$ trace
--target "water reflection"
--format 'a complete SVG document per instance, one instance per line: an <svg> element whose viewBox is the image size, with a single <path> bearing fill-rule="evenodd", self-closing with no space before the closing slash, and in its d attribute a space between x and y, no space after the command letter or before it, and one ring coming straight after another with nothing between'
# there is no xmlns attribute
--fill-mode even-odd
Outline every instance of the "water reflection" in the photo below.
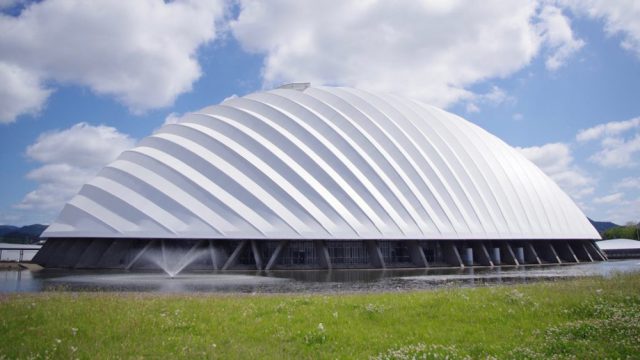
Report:
<svg viewBox="0 0 640 360"><path fill-rule="evenodd" d="M110 271L50 270L33 271L25 270L10 270L0 271L0 292L6 293L17 292L35 292L55 290L70 291L132 291L155 292L229 292L252 293L311 293L399 291L436 288L446 286L475 286L494 283L519 283L544 280L596 275L605 276L620 272L640 272L640 259L569 265L450 269L452 268L430 269L340 270L326 271L318 270L276 271L263 272L251 271L204 272L181 274L173 279L163 273Z"/></svg>

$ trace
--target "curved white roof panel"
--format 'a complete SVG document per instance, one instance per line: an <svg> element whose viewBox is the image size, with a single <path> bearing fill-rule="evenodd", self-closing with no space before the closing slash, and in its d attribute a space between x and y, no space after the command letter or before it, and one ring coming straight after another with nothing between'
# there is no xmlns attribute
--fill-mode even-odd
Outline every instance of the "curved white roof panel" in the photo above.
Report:
<svg viewBox="0 0 640 360"><path fill-rule="evenodd" d="M95 237L293 239L600 239L599 235L576 205L557 185L514 149L477 126L451 113L408 99L347 88L313 87L277 89L232 99L185 116L179 123L166 125L107 166L66 205L57 219L44 233L43 237Z"/></svg>

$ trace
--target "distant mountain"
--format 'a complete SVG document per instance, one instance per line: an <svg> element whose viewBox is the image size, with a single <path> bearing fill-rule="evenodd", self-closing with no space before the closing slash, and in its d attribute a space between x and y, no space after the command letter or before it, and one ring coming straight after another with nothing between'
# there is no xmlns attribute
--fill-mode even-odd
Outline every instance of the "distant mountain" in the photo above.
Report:
<svg viewBox="0 0 640 360"><path fill-rule="evenodd" d="M7 225L0 225L0 242L18 243L29 244L39 241L39 237L48 225L37 224L27 225L28 226L19 227Z"/></svg>
<svg viewBox="0 0 640 360"><path fill-rule="evenodd" d="M6 234L16 230L19 229L18 227L9 225L0 225L0 237L4 236Z"/></svg>
<svg viewBox="0 0 640 360"><path fill-rule="evenodd" d="M595 227L598 232L602 234L605 231L612 228L621 226L612 222L604 221L595 221L591 219L589 219L589 220L594 227Z"/></svg>

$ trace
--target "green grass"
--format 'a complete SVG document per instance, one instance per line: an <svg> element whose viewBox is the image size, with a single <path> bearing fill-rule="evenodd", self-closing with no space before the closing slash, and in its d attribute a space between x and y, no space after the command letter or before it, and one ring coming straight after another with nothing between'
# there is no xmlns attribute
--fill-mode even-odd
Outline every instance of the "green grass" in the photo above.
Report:
<svg viewBox="0 0 640 360"><path fill-rule="evenodd" d="M416 355L432 358L518 358L545 359L553 357L586 359L617 358L640 358L640 274L524 285L440 290L402 293L332 295L173 295L117 293L78 293L56 292L22 295L0 296L0 358L82 358L86 359L117 358L239 358L243 359L322 358L332 359L391 358L411 358Z"/></svg>

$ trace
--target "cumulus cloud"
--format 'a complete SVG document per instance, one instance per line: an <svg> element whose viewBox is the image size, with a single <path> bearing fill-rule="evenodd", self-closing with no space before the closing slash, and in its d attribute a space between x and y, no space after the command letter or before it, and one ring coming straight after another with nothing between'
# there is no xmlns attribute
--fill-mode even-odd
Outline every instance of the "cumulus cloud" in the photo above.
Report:
<svg viewBox="0 0 640 360"><path fill-rule="evenodd" d="M553 71L564 65L568 58L584 46L584 41L575 37L571 28L570 21L562 12L560 8L548 5L544 6L539 16L541 20L539 24L541 31L542 37L550 49L550 53L545 62L546 68Z"/></svg>
<svg viewBox="0 0 640 360"><path fill-rule="evenodd" d="M619 181L614 185L614 188L619 189L640 189L640 177L626 177Z"/></svg>
<svg viewBox="0 0 640 360"><path fill-rule="evenodd" d="M178 123L182 118L183 115L180 114L175 112L172 112L166 117L163 123L163 125L172 124Z"/></svg>
<svg viewBox="0 0 640 360"><path fill-rule="evenodd" d="M640 197L632 198L626 199L622 199L612 204L610 204L610 208L606 211L606 218L618 224L636 223L640 223Z"/></svg>
<svg viewBox="0 0 640 360"><path fill-rule="evenodd" d="M618 35L622 36L621 46L626 49L633 52L638 57L640 57L640 21L640 3L636 0L618 0L614 1L606 0L560 0L561 4L570 8L576 13L595 19L603 20L605 27L605 31L609 36Z"/></svg>
<svg viewBox="0 0 640 360"><path fill-rule="evenodd" d="M616 136L629 130L637 128L640 128L640 116L626 121L615 121L580 130L576 136L577 140L582 142L600 139L606 137Z"/></svg>
<svg viewBox="0 0 640 360"><path fill-rule="evenodd" d="M241 10L238 18L230 24L233 33L247 51L264 54L263 79L266 87L290 81L308 81L327 84L342 84L412 96L440 106L445 106L460 100L473 99L474 94L467 89L471 84L490 78L507 76L527 65L546 41L555 49L565 55L557 55L558 61L564 61L569 54L563 47L566 40L574 41L570 48L579 47L579 41L565 32L571 27L562 28L563 35L558 35L560 13L539 15L540 7L535 1L501 1L465 2L461 1L409 2L399 6L393 2L377 1L326 1L315 3L282 0L268 2L247 0L241 2Z"/></svg>
<svg viewBox="0 0 640 360"><path fill-rule="evenodd" d="M53 215L88 181L104 166L115 159L122 151L133 147L135 140L125 134L118 132L115 128L101 125L93 126L86 123L78 123L70 128L45 133L39 136L35 142L27 148L26 155L30 160L37 161L41 165L27 174L27 178L38 183L37 188L25 196L21 202L15 205L16 209L39 211Z"/></svg>
<svg viewBox="0 0 640 360"><path fill-rule="evenodd" d="M624 194L622 192L619 192L611 194L604 196L595 198L592 203L599 204L610 204L618 202L623 198Z"/></svg>
<svg viewBox="0 0 640 360"><path fill-rule="evenodd" d="M5 122L11 121L19 114L37 111L44 103L50 91L43 84L52 82L85 86L98 94L112 96L135 112L171 105L178 95L191 90L192 85L202 74L196 57L198 48L216 37L215 21L224 14L222 1L182 0L167 2L160 0L116 1L48 0L29 4L16 16L0 14L0 81L9 77L26 80L22 86L4 82L0 95L0 119ZM12 105L7 110L3 107L7 104Z"/></svg>
<svg viewBox="0 0 640 360"><path fill-rule="evenodd" d="M517 148L523 155L534 163L544 172L549 176L564 190L575 199L578 200L594 192L594 181L578 166L574 162L569 145L562 143L550 143L541 146L537 146L522 148Z"/></svg>
<svg viewBox="0 0 640 360"><path fill-rule="evenodd" d="M14 121L20 114L35 114L40 111L51 91L43 86L38 77L31 73L25 71L19 67L0 62L0 95L0 123L9 123Z"/></svg>
<svg viewBox="0 0 640 360"><path fill-rule="evenodd" d="M631 167L637 165L636 154L640 152L640 116L626 121L616 121L598 125L587 129L580 130L575 138L580 142L599 140L600 149L595 154L590 157L591 161L605 167Z"/></svg>
<svg viewBox="0 0 640 360"><path fill-rule="evenodd" d="M590 160L604 167L616 167L620 168L627 167L635 167L638 163L635 155L640 152L640 133L638 133L629 140L618 137L605 138L602 142L602 149L589 158Z"/></svg>

